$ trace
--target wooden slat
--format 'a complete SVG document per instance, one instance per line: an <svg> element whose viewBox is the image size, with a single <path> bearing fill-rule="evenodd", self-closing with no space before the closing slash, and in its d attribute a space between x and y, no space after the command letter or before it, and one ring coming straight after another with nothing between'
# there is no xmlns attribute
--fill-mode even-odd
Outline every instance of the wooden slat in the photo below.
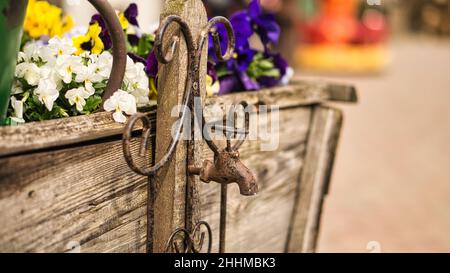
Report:
<svg viewBox="0 0 450 273"><path fill-rule="evenodd" d="M9 126L0 128L0 157L21 153L43 149L54 148L114 136L123 134L123 124L117 123L112 119L112 114L107 112L102 112L86 116L81 116L29 123L18 126ZM155 107L151 107L140 110L146 112L155 110Z"/></svg>
<svg viewBox="0 0 450 273"><path fill-rule="evenodd" d="M308 135L311 115L311 108L305 107L279 111L279 117L280 125L279 130L273 131L274 135L279 134L279 146L276 150L267 152L261 151L261 140L246 141L240 150L242 161L256 174L260 188L260 192L257 196L251 197L240 196L237 184L229 185L227 221L226 252L284 252L289 228L289 224L294 206L295 190L302 167L306 141ZM220 205L220 186L215 183L202 185L201 195L202 199L202 214L205 220L211 224L213 232L213 250L218 252ZM212 159L212 152L205 148L204 155Z"/></svg>
<svg viewBox="0 0 450 273"><path fill-rule="evenodd" d="M342 113L338 110L321 106L316 106L313 111L313 114L310 133L308 139L306 154L304 161L304 165L297 194L295 207L292 219L292 226L287 247L287 252L314 252L315 250L323 202L328 190L328 186L335 156L335 152L342 123Z"/></svg>
<svg viewBox="0 0 450 273"><path fill-rule="evenodd" d="M179 116L173 114L173 110L183 104L183 96L186 89L186 78L193 73L188 66L188 57L195 52L188 52L186 41L178 25L171 25L162 39L168 46L173 37L180 37L180 45L172 61L165 65L160 66L158 74L158 84L159 88L157 117L156 157L157 161L164 157L172 140L172 129ZM154 228L154 239L153 252L165 252L167 240L175 229L185 227L186 201L186 174L187 142L181 140L177 145L176 150L166 166L158 173L157 182L159 187L155 202L155 223L159 223ZM202 2L198 0L166 0L161 15L161 21L171 15L176 15L182 18L189 27L195 46L202 30L207 22L207 14ZM199 75L206 75L207 59L203 58L198 68ZM197 87L206 92L204 76ZM207 55L207 47L202 52L203 56Z"/></svg>
<svg viewBox="0 0 450 273"><path fill-rule="evenodd" d="M4 222L0 226L0 251L63 252L71 242L80 242L82 252L140 252L145 250L146 222L147 178L136 175L130 170L123 159L120 137L122 125L111 122L107 113L99 113L90 116L65 119L0 129L0 147L7 149L12 145L13 154L6 152L0 159L0 218ZM255 104L283 105L280 112L280 148L275 152L259 152L260 141L248 141L241 149L242 161L256 172L262 191L257 197L240 197L235 185L229 186L229 199L227 241L227 252L273 251L282 252L289 238L288 251L312 251L317 233L322 197L326 189L341 117L340 111L317 106L312 116L311 96L303 96L306 91L293 87L280 87L280 93L293 92L288 100L279 94L270 94L275 90L264 90L265 94L247 93L210 99L207 103L223 105L240 100L251 100ZM217 251L220 185L213 184L201 184L202 216L213 226L214 248ZM297 191L299 175L303 168L301 190ZM204 158L211 158L211 152L205 147ZM76 126L76 121L84 121L84 126ZM51 124L59 124L57 134ZM13 134L14 129L17 133L24 132L22 136ZM75 144L69 147L63 145L71 143ZM325 89L314 89L326 93ZM28 140L21 145L22 138ZM289 224L293 230L289 235Z"/></svg>
<svg viewBox="0 0 450 273"><path fill-rule="evenodd" d="M146 190L147 178L137 175L130 171L123 158L121 140L92 145L0 159L0 218L3 222L0 226L0 252L64 252L72 242L80 244L82 252L141 252L145 250L146 210ZM138 145L133 145L133 151L138 151Z"/></svg>
<svg viewBox="0 0 450 273"><path fill-rule="evenodd" d="M87 116L82 116L25 124L20 126L0 128L0 156L4 156L57 147L118 135L122 133L123 129L123 125L113 121L110 113L98 113ZM352 86L302 81L294 81L289 85L263 90L256 92L245 92L206 99L206 105L211 105L215 104L224 105L246 101L250 104L257 105L261 104L270 105L277 105L281 108L286 108L310 105L330 100L337 101L355 102L357 99L355 90ZM157 107L153 106L152 108L146 109L140 111L155 111Z"/></svg>

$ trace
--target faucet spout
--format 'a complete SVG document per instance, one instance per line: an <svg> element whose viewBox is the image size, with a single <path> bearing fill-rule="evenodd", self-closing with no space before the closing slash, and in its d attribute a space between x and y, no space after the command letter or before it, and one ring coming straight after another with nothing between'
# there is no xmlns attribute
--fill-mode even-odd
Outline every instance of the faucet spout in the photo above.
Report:
<svg viewBox="0 0 450 273"><path fill-rule="evenodd" d="M245 166L239 158L239 152L235 151L229 151L225 149L216 154L213 162L209 160L204 160L202 168L189 167L189 171L192 173L200 176L201 181L208 183L212 181L223 184L230 184L234 183L238 184L241 194L247 196L252 196L257 194L259 190L256 179L252 172Z"/></svg>

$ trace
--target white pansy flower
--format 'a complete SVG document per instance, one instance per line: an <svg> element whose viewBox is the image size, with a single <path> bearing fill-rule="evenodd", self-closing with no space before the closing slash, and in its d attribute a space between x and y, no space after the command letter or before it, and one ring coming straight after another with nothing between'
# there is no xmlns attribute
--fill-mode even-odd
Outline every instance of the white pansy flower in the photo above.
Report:
<svg viewBox="0 0 450 273"><path fill-rule="evenodd" d="M40 60L44 62L47 65L55 66L55 65L57 58L54 54L52 50L47 46L41 46L39 50L39 54ZM38 60L34 59L32 59L36 61Z"/></svg>
<svg viewBox="0 0 450 273"><path fill-rule="evenodd" d="M59 95L55 82L49 79L42 79L39 83L38 87L36 88L34 92L38 97L40 102L44 104L49 111L53 110L53 106L54 102L58 99Z"/></svg>
<svg viewBox="0 0 450 273"><path fill-rule="evenodd" d="M40 55L40 52L42 45L36 42L30 42L24 46L22 58L26 61L38 60Z"/></svg>
<svg viewBox="0 0 450 273"><path fill-rule="evenodd" d="M23 118L23 101L21 100L17 100L13 95L11 98L11 105L14 110L13 116L11 117L12 119L13 120L18 123L25 123L25 121Z"/></svg>
<svg viewBox="0 0 450 273"><path fill-rule="evenodd" d="M286 71L286 73L281 80L281 82L280 80L281 85L288 85L290 81L293 77L295 73L293 68L292 67L288 67Z"/></svg>
<svg viewBox="0 0 450 273"><path fill-rule="evenodd" d="M42 61L49 64L54 65L55 61L55 57L52 53L48 46L44 45L41 41L34 41L36 42L31 42L26 45L25 45L23 53L18 56L20 57L19 61L31 62L35 62Z"/></svg>
<svg viewBox="0 0 450 273"><path fill-rule="evenodd" d="M149 80L145 72L145 66L139 62L135 64L133 61L127 63L127 69L125 75L124 81L128 91L134 94L139 94L138 97L144 94L149 94Z"/></svg>
<svg viewBox="0 0 450 273"><path fill-rule="evenodd" d="M72 79L74 71L78 71L82 65L82 61L81 57L77 56L68 55L62 55L64 56L59 56L56 61L56 71L65 84L69 84L68 83L72 82Z"/></svg>
<svg viewBox="0 0 450 273"><path fill-rule="evenodd" d="M110 52L106 51L105 51L99 55L98 56L97 64L96 73L103 77L103 79L108 79L110 75L112 67L113 59L113 57Z"/></svg>
<svg viewBox="0 0 450 273"><path fill-rule="evenodd" d="M11 95L15 95L20 94L24 92L22 84L21 85L20 81L16 80L13 83L13 85L11 89Z"/></svg>
<svg viewBox="0 0 450 273"><path fill-rule="evenodd" d="M149 95L150 95L150 91L147 87L147 89L137 89L129 93L131 94L135 97L137 105L140 107L143 106L150 104L150 100Z"/></svg>
<svg viewBox="0 0 450 273"><path fill-rule="evenodd" d="M23 63L18 64L16 67L15 76L18 78L23 78L29 85L34 86L38 85L40 78L40 68L34 63L23 62Z"/></svg>
<svg viewBox="0 0 450 273"><path fill-rule="evenodd" d="M71 106L72 105L76 104L76 109L80 112L82 112L86 103L86 99L88 99L91 95L89 91L82 87L79 88L73 89L72 89L66 92L65 96L68 100Z"/></svg>
<svg viewBox="0 0 450 273"><path fill-rule="evenodd" d="M86 56L89 61L88 63L91 64L96 64L98 63L99 55L97 54L90 54L90 53L86 51L86 52L83 53L87 53L87 56Z"/></svg>
<svg viewBox="0 0 450 273"><path fill-rule="evenodd" d="M149 95L150 93L149 84L149 80L147 75L145 72L145 67L142 63L138 62L139 63L134 63L132 59L128 57L127 60L127 67L124 79L125 84L128 92L135 96L138 106L142 106L146 105L150 103Z"/></svg>
<svg viewBox="0 0 450 273"><path fill-rule="evenodd" d="M126 118L123 112L129 115L134 115L137 111L136 104L136 100L134 96L122 90L118 90L107 100L105 101L104 105L104 109L109 112L114 111L113 117L116 122L122 123L126 123Z"/></svg>
<svg viewBox="0 0 450 273"><path fill-rule="evenodd" d="M25 53L21 51L21 52L18 53L17 62L17 64L28 61L27 57Z"/></svg>
<svg viewBox="0 0 450 273"><path fill-rule="evenodd" d="M61 38L57 36L49 40L48 44L48 48L50 51L54 56L71 55L77 51L77 50L73 45L73 43L71 39L65 38Z"/></svg>
<svg viewBox="0 0 450 273"><path fill-rule="evenodd" d="M55 70L54 66L49 65L45 65L41 67L40 66L40 71L41 79L49 79L53 81L56 85L58 90L61 90L63 86L62 83L62 81L59 75Z"/></svg>
<svg viewBox="0 0 450 273"><path fill-rule="evenodd" d="M95 93L95 89L93 86L94 83L101 82L103 79L103 77L96 73L97 68L97 64L90 64L87 66L83 66L77 67L75 71L74 71L76 75L75 80L77 82L84 83L84 85L87 91L89 91L90 95L92 95Z"/></svg>

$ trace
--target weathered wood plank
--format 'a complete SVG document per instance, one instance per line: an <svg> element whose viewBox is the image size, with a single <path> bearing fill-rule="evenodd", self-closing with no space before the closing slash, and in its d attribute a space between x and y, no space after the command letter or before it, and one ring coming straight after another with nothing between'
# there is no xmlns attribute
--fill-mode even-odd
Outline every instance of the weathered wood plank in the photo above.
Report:
<svg viewBox="0 0 450 273"><path fill-rule="evenodd" d="M302 167L306 141L309 130L311 115L311 108L306 107L284 110L279 111L280 128L272 133L279 135L279 145L276 150L267 152L261 151L261 140L246 141L240 150L242 162L248 166L256 175L260 188L260 193L253 197L240 196L237 185L233 184L229 186L227 221L226 252L284 252L295 198L295 190ZM219 233L220 203L220 185L212 183L202 185L201 197L202 201L202 215L211 225L213 232L213 251L218 251ZM204 155L212 159L212 152L205 148ZM271 122L270 118L267 122Z"/></svg>
<svg viewBox="0 0 450 273"><path fill-rule="evenodd" d="M188 58L195 52L188 52L187 42L193 42L192 47L196 48L197 41L203 28L207 22L206 11L201 0L166 0L161 15L161 21L170 15L176 15L182 18L189 27L193 41L185 40L179 26L175 24L169 27L163 39L163 44L168 45L173 37L180 37L180 44L172 61L165 65L161 65L158 78L159 93L158 98L158 112L156 146L156 161L160 160L166 153L172 139L172 128L178 119L178 115L174 115L172 111L183 104L183 97L186 87L188 74L193 73L188 66ZM187 141L179 141L176 150L167 165L158 173L157 182L159 186L155 201L155 218L153 252L165 252L167 240L175 229L185 227L186 203L186 175ZM203 58L198 68L199 75L206 75L206 58ZM202 77L198 87L205 92L206 88L204 77ZM207 55L207 47L202 52L203 57Z"/></svg>
<svg viewBox="0 0 450 273"><path fill-rule="evenodd" d="M123 158L121 140L92 145L0 159L0 218L3 222L0 226L0 252L65 252L72 241L80 244L82 252L140 252L145 250L146 210L146 190L147 178L137 175L130 171ZM133 145L133 152L138 151L138 145Z"/></svg>
<svg viewBox="0 0 450 273"><path fill-rule="evenodd" d="M12 143L13 147L20 147L20 137L3 133L9 130L23 131L29 140L24 150L0 158L0 218L3 222L0 228L0 251L29 252L64 252L71 242L80 242L81 252L138 252L145 251L146 224L147 178L136 175L130 170L123 159L120 137L123 126L106 120L108 113L99 113L94 115L46 122L41 123L49 135L40 134L35 138L43 140L44 145L36 146L32 139L33 133L41 124L33 124L0 129L0 148L13 138L19 143ZM270 102L271 90L265 90L266 94L247 93L210 99L207 103L222 105L247 99L256 104L267 104L282 105L280 113L280 147L274 152L260 152L261 141L250 141L243 145L241 152L242 161L255 171L261 186L261 194L254 198L239 196L235 185L229 186L229 199L227 241L227 252L258 252L263 251L280 252L285 250L286 243L288 251L313 251L318 228L322 197L326 189L341 117L340 111L316 106L312 116L311 96L302 97L304 91L294 90L290 99L278 98ZM201 184L202 217L212 225L214 236L214 250L218 249L219 204L220 186L216 184ZM59 141L49 124L60 122L61 138L71 137L73 130L84 140L80 143L74 138L68 142L79 145L59 147L65 141ZM79 118L93 119L77 129L71 128ZM99 132L100 136L84 138L90 134L88 129ZM210 151L205 147L203 157L212 158ZM297 191L299 174L303 168L299 192ZM289 235L289 222L292 215L292 233ZM107 135L101 132L112 129ZM294 108L288 105L302 105ZM264 96L269 96L269 100L264 100ZM32 153L24 154L31 149ZM304 160L305 148L307 156ZM51 147L57 148L42 150Z"/></svg>
<svg viewBox="0 0 450 273"><path fill-rule="evenodd" d="M308 138L306 155L304 160L305 164L303 169L297 194L295 207L292 219L292 227L286 251L290 252L314 252L315 250L320 221L321 212L324 199L328 191L328 186L335 156L335 152L339 136L343 118L342 113L338 110L321 106L316 106L313 111L313 114L310 133Z"/></svg>
<svg viewBox="0 0 450 273"><path fill-rule="evenodd" d="M42 149L55 148L67 145L80 143L103 138L120 135L123 133L123 124L117 123L113 121L111 113L106 112L102 112L86 116L81 116L51 120L47 121L29 123L17 126L0 127L0 156L4 156L31 151L36 151ZM155 111L156 106L142 109L140 111Z"/></svg>
<svg viewBox="0 0 450 273"><path fill-rule="evenodd" d="M113 121L110 113L98 113L87 116L82 116L25 124L20 126L0 128L0 156L4 156L42 149L54 148L122 134L123 129L123 125ZM277 105L281 108L285 108L310 105L320 103L328 100L354 102L357 100L356 93L353 87L344 85L321 83L317 83L297 80L286 86L282 86L255 92L245 92L206 99L206 105L211 105L215 104L226 105L242 101L246 101L250 104L257 105L261 104L270 105ZM142 109L139 111L156 111L156 106L146 109Z"/></svg>

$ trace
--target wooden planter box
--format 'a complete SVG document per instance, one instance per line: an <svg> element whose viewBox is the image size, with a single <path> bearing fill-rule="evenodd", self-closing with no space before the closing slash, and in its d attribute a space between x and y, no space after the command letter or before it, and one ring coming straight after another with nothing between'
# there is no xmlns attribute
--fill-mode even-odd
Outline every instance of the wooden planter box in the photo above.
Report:
<svg viewBox="0 0 450 273"><path fill-rule="evenodd" d="M21 126L0 128L0 239L0 252L64 252L74 248L82 252L145 252L147 186L148 178L136 174L128 168L123 156L121 138L124 125L114 123L109 113L98 114L27 124ZM353 87L302 82L296 82L288 86L255 92L241 93L208 99L206 104L227 104L244 100L251 104L280 105L280 146L276 152L260 152L259 141L247 141L241 148L241 160L256 173L261 192L255 197L240 197L237 186L229 186L226 252L314 252L323 200L327 192L337 142L342 122L342 113L338 110L323 104L327 101L357 101ZM200 196L202 218L211 224L213 231L213 252L217 251L219 238L220 184L201 184ZM212 157L205 144L205 155Z"/></svg>

